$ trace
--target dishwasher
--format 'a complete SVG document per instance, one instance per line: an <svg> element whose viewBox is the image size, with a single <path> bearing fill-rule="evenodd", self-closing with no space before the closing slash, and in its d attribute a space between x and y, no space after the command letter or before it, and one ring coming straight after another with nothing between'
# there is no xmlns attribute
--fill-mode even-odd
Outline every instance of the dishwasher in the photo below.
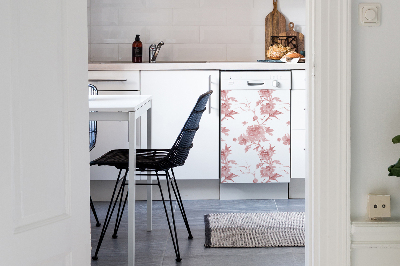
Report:
<svg viewBox="0 0 400 266"><path fill-rule="evenodd" d="M288 183L290 179L290 109L291 71L222 71L221 76L220 131L220 163L221 183Z"/></svg>

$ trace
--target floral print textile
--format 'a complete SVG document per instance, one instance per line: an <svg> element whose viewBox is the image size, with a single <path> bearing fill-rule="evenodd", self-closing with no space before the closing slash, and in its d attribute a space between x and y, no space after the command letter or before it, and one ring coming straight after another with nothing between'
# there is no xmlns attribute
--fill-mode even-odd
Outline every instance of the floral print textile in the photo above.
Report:
<svg viewBox="0 0 400 266"><path fill-rule="evenodd" d="M290 178L290 90L221 90L221 183L259 183L282 182L289 182Z"/></svg>

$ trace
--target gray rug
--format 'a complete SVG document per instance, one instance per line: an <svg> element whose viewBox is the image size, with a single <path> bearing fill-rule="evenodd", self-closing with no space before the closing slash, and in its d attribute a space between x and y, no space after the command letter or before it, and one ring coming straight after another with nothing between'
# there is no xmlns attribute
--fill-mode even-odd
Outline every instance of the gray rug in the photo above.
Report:
<svg viewBox="0 0 400 266"><path fill-rule="evenodd" d="M205 247L277 247L304 246L305 240L305 232L304 228L305 212L271 212L269 213L213 213L204 216L205 224L205 230L206 238Z"/></svg>

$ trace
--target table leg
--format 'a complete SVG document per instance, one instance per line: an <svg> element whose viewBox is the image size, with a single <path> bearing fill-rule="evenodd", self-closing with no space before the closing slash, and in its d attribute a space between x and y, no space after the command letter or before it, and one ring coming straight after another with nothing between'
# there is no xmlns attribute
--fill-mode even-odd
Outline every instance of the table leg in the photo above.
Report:
<svg viewBox="0 0 400 266"><path fill-rule="evenodd" d="M147 188L147 231L152 231L152 185L148 185ZM147 148L150 149L151 147L151 134L152 114L152 110L150 107L147 111ZM152 176L148 174L147 179L147 183L152 183ZM148 172L149 174L152 172Z"/></svg>
<svg viewBox="0 0 400 266"><path fill-rule="evenodd" d="M135 266L135 195L135 180L136 158L136 125L135 112L129 112L129 164L129 185L128 190L129 188L128 205L128 266Z"/></svg>

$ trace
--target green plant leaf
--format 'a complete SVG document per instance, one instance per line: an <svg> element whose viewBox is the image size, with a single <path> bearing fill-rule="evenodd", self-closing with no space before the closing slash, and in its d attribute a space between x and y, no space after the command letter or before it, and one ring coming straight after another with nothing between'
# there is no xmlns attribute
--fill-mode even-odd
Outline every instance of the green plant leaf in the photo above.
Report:
<svg viewBox="0 0 400 266"><path fill-rule="evenodd" d="M400 135L395 136L392 140L393 144L395 144L400 143Z"/></svg>
<svg viewBox="0 0 400 266"><path fill-rule="evenodd" d="M394 164L390 166L389 166L388 170L389 172L388 176L395 176L400 177L400 159L399 159L396 164Z"/></svg>

